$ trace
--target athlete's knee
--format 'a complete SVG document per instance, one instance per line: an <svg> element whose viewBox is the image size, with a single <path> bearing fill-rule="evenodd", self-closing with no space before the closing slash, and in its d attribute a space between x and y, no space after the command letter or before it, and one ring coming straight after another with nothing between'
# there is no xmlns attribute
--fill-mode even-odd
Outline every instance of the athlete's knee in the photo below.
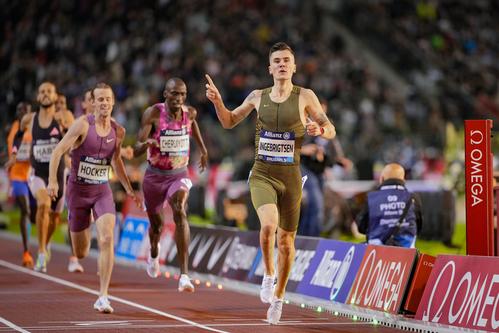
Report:
<svg viewBox="0 0 499 333"><path fill-rule="evenodd" d="M287 254L292 253L295 249L294 242L290 242L289 240L285 239L279 239L278 242L278 249L280 253Z"/></svg>
<svg viewBox="0 0 499 333"><path fill-rule="evenodd" d="M101 248L105 248L112 247L114 242L113 235L112 233L106 233L99 235L98 239L99 245Z"/></svg>
<svg viewBox="0 0 499 333"><path fill-rule="evenodd" d="M50 202L38 202L37 207L37 214L48 214L50 210Z"/></svg>
<svg viewBox="0 0 499 333"><path fill-rule="evenodd" d="M269 237L276 233L277 228L275 225L269 224L264 224L266 225L262 225L260 229L261 234L265 237Z"/></svg>
<svg viewBox="0 0 499 333"><path fill-rule="evenodd" d="M178 207L173 209L173 215L175 224L181 224L186 220L187 216L186 209L185 211L184 207Z"/></svg>
<svg viewBox="0 0 499 333"><path fill-rule="evenodd" d="M177 192L177 193L170 201L170 205L174 214L181 214L186 212L187 198L187 196L182 192Z"/></svg>

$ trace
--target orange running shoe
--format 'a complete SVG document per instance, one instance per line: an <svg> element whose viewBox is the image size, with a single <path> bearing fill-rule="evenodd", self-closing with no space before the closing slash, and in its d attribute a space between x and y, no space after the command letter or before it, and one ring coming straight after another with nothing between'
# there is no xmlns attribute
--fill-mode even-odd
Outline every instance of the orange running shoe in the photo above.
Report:
<svg viewBox="0 0 499 333"><path fill-rule="evenodd" d="M29 252L30 251L25 251L23 255L22 265L25 267L30 268L30 269L33 268L34 264L33 258Z"/></svg>

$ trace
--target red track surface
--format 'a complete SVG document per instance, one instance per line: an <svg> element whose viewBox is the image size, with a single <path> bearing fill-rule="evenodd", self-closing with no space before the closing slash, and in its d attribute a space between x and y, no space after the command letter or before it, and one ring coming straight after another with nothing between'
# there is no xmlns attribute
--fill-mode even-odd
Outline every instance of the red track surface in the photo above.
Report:
<svg viewBox="0 0 499 333"><path fill-rule="evenodd" d="M343 317L335 317L328 313L320 313L285 304L281 324L277 326L270 326L265 321L267 306L261 303L258 297L202 285L196 286L196 292L191 294L177 292L177 280L164 278L150 279L143 270L117 264L114 268L109 294L119 299L112 299L111 303L115 310L113 314L102 314L95 311L92 306L97 297L98 286L97 265L95 258L87 258L81 261L86 271L81 274L67 273L68 252L52 250L52 259L48 266L48 274L40 274L20 267L22 250L20 242L0 236L0 332L9 332L17 330L23 332L133 332L256 332L260 333L271 332L404 332L397 330L361 322L355 322Z"/></svg>

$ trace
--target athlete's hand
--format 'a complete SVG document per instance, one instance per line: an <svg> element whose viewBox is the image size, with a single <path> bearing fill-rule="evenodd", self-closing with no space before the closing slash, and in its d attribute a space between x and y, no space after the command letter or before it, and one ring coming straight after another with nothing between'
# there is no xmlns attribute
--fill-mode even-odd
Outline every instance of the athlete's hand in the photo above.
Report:
<svg viewBox="0 0 499 333"><path fill-rule="evenodd" d="M142 210L143 208L143 204L141 199L133 192L127 192L127 195L130 196L137 206L138 208Z"/></svg>
<svg viewBox="0 0 499 333"><path fill-rule="evenodd" d="M312 119L307 119L306 127L307 133L310 136L319 136L323 134L323 133L321 130L321 128L317 122L310 120Z"/></svg>
<svg viewBox="0 0 499 333"><path fill-rule="evenodd" d="M149 147L154 147L159 148L159 144L157 140L153 138L149 138L144 142L143 141L142 145L146 145L149 149Z"/></svg>
<svg viewBox="0 0 499 333"><path fill-rule="evenodd" d="M208 74L204 74L208 82L205 86L206 86L206 97L214 104L222 100L221 95L210 76Z"/></svg>
<svg viewBox="0 0 499 333"><path fill-rule="evenodd" d="M125 146L127 147L122 147L121 152L121 156L126 159L129 160L133 159L133 153L134 155L133 148L130 146Z"/></svg>
<svg viewBox="0 0 499 333"><path fill-rule="evenodd" d="M47 187L47 191L50 198L54 201L57 199L59 187L57 181L49 181L49 183Z"/></svg>
<svg viewBox="0 0 499 333"><path fill-rule="evenodd" d="M200 157L199 165L198 165L201 172L202 172L207 168L208 164L208 155L206 154L201 154L201 159Z"/></svg>

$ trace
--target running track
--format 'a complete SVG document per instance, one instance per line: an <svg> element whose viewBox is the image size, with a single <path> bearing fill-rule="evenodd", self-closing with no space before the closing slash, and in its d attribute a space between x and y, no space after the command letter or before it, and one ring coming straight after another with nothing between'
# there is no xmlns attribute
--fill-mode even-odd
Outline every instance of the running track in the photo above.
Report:
<svg viewBox="0 0 499 333"><path fill-rule="evenodd" d="M152 279L147 276L144 270L120 264L115 265L110 287L111 303L114 309L114 314L102 314L95 311L92 306L98 295L98 277L96 273L97 264L95 258L90 257L81 261L85 269L84 274L67 273L68 250L59 248L52 250L52 259L48 266L48 274L43 274L28 270L20 266L22 252L20 240L0 233L0 332L148 332L253 332L263 333L270 332L283 333L328 332L405 332L399 330L363 322L356 322L344 317L336 317L329 313L321 313L285 303L280 325L271 327L265 320L267 305L261 303L258 297L202 284L196 286L196 292L191 294L180 293L176 290L177 282L173 277ZM35 247L31 245L32 253L36 252Z"/></svg>

